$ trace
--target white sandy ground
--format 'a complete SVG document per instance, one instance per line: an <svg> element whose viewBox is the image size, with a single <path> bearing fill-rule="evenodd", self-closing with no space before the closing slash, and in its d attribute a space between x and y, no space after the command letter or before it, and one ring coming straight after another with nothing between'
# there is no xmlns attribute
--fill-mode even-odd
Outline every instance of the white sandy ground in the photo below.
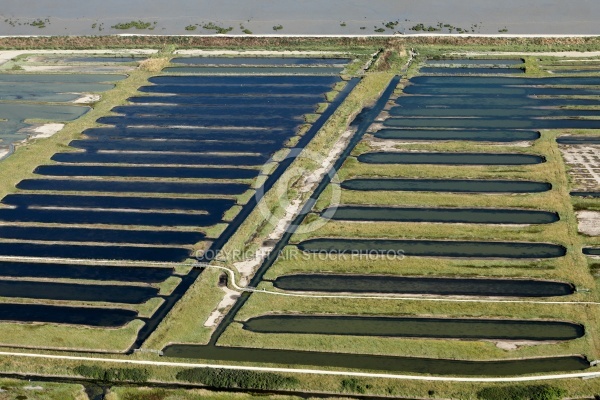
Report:
<svg viewBox="0 0 600 400"><path fill-rule="evenodd" d="M5 147L0 147L0 160L1 160L6 156L9 154L9 149Z"/></svg>
<svg viewBox="0 0 600 400"><path fill-rule="evenodd" d="M157 53L159 50L147 49L134 49L112 50L96 49L98 50L18 50L0 51L0 66L18 56L25 54L58 54L93 55L97 54L108 55L149 55Z"/></svg>
<svg viewBox="0 0 600 400"><path fill-rule="evenodd" d="M578 221L578 231L583 234L591 236L600 236L600 212L590 211L579 211L576 213Z"/></svg>
<svg viewBox="0 0 600 400"><path fill-rule="evenodd" d="M312 173L304 178L300 186L297 197L291 201L285 208L284 216L278 220L272 231L267 238L266 242L271 243L276 243L288 229L292 221L300 211L303 204L301 200L302 196L309 192L322 180L325 175L331 168L336 159L346 146L351 137L354 132L353 130L346 130L340 137L327 156L321 163L321 167L317 169ZM241 275L240 285L245 286L257 267L262 263L265 258L273 249L275 244L271 245L262 245L256 252L254 258L233 264Z"/></svg>
<svg viewBox="0 0 600 400"><path fill-rule="evenodd" d="M534 341L499 341L494 343L497 345L495 346L503 350L509 351L516 350L522 346L531 346L547 344L555 344L559 341L538 341L540 342Z"/></svg>
<svg viewBox="0 0 600 400"><path fill-rule="evenodd" d="M221 286L221 289L225 292L225 296L218 305L216 310L214 310L204 324L205 327L215 327L218 323L224 314L223 310L224 311L228 309L235 304L236 300L240 297L240 292L230 289L226 286Z"/></svg>
<svg viewBox="0 0 600 400"><path fill-rule="evenodd" d="M81 97L73 101L73 103L80 104L87 104L96 102L100 100L101 96L98 94L83 94Z"/></svg>
<svg viewBox="0 0 600 400"><path fill-rule="evenodd" d="M48 138L52 136L56 133L60 131L64 126L64 124L58 123L47 123L49 124L37 125L27 128L26 127L27 131L31 133L31 135L29 139L33 139Z"/></svg>

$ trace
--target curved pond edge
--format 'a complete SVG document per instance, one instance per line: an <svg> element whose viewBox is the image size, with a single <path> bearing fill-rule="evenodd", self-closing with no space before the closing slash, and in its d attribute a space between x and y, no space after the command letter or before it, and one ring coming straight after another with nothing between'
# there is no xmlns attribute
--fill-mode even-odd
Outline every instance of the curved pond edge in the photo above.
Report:
<svg viewBox="0 0 600 400"><path fill-rule="evenodd" d="M518 359L478 361L427 358L381 355L338 353L260 348L229 347L221 346L182 344L167 345L163 350L164 356L178 358L197 359L289 365L308 365L312 366L356 369L362 372L366 370L436 375L469 376L514 376L538 373L566 371L581 371L589 368L590 364L586 357L579 355Z"/></svg>
<svg viewBox="0 0 600 400"><path fill-rule="evenodd" d="M502 341L507 340L556 341L573 340L584 336L586 330L582 324L565 321L549 320L536 320L489 318L465 318L455 317L441 318L416 316L412 317L337 315L301 314L272 314L256 316L240 322L245 330L257 333L276 334L305 334L384 337L403 338L476 340Z"/></svg>
<svg viewBox="0 0 600 400"><path fill-rule="evenodd" d="M463 141L486 142L493 142L502 143L507 142L530 141L538 140L541 136L540 132L533 130L471 130L449 129L421 129L383 128L373 133L373 136L380 139L388 139L406 141Z"/></svg>
<svg viewBox="0 0 600 400"><path fill-rule="evenodd" d="M513 209L474 208L422 207L396 207L363 205L341 205L326 209L321 212L321 217L334 220L378 222L415 222L450 223L497 224L518 224L522 225L555 223L560 220L559 213L539 210Z"/></svg>
<svg viewBox="0 0 600 400"><path fill-rule="evenodd" d="M571 197L572 196L579 197L600 198L600 191L596 192L590 192L576 191L572 191L574 192L570 192Z"/></svg>
<svg viewBox="0 0 600 400"><path fill-rule="evenodd" d="M332 256L343 255L377 255L400 258L407 256L434 257L475 258L487 259L491 258L504 259L533 259L556 258L566 255L567 250L564 246L551 243L535 242L469 241L447 240L399 239L366 239L344 238L312 238L296 244L299 250L309 253L327 254Z"/></svg>
<svg viewBox="0 0 600 400"><path fill-rule="evenodd" d="M575 293L575 286L566 282L519 278L460 277L430 276L410 276L343 274L317 273L300 273L279 276L272 282L273 286L281 290L305 292L309 291L343 293L377 293L407 295L415 294L422 295L513 297L548 297L569 295Z"/></svg>
<svg viewBox="0 0 600 400"><path fill-rule="evenodd" d="M466 165L470 166L485 165L500 166L507 165L511 166L516 165L533 165L547 162L544 156L532 154L510 153L472 153L450 152L368 152L360 155L356 158L359 162L369 164L408 164L451 165Z"/></svg>
<svg viewBox="0 0 600 400"><path fill-rule="evenodd" d="M519 180L464 179L391 178L357 178L344 179L340 184L342 189L364 191L400 191L423 192L470 193L539 193L548 191L552 189L552 184L547 182Z"/></svg>

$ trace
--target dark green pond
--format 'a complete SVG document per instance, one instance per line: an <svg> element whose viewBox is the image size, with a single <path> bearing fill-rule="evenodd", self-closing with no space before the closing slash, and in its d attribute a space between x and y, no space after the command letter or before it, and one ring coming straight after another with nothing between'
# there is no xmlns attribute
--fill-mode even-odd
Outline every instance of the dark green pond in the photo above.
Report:
<svg viewBox="0 0 600 400"><path fill-rule="evenodd" d="M584 248L583 251L584 254L592 256L600 256L600 248Z"/></svg>
<svg viewBox="0 0 600 400"><path fill-rule="evenodd" d="M273 66L257 67L227 67L217 66L213 67L207 66L201 66L193 67L168 67L162 70L166 73L196 74L217 75L226 75L224 74L241 75L266 74L271 75L338 75L342 72L343 68L337 67L278 67Z"/></svg>
<svg viewBox="0 0 600 400"><path fill-rule="evenodd" d="M409 294L450 295L471 296L541 297L562 296L574 293L574 287L568 283L549 281L517 279L461 278L433 277L412 277L373 275L325 274L295 274L280 276L272 283L279 289L295 291L338 292L364 293Z"/></svg>
<svg viewBox="0 0 600 400"><path fill-rule="evenodd" d="M561 136L556 139L557 143L562 144L580 145L591 144L600 144L600 136Z"/></svg>
<svg viewBox="0 0 600 400"><path fill-rule="evenodd" d="M361 154L358 158L359 162L375 164L434 164L457 165L520 165L537 164L545 162L545 158L540 156L527 154L514 154L506 153L502 154L484 153L440 153L418 152L378 152Z"/></svg>
<svg viewBox="0 0 600 400"><path fill-rule="evenodd" d="M390 207L353 206L342 206L328 209L322 212L322 217L337 220L364 221L387 221L410 222L429 222L462 223L505 224L544 224L558 221L560 216L556 213L541 211L511 209L441 208Z"/></svg>
<svg viewBox="0 0 600 400"><path fill-rule="evenodd" d="M440 179L391 179L358 178L346 180L341 183L342 188L350 190L375 191L415 191L438 192L487 193L527 193L544 192L552 189L552 184L543 182L498 180Z"/></svg>
<svg viewBox="0 0 600 400"><path fill-rule="evenodd" d="M525 61L521 59L471 59L473 58L465 59L452 59L431 59L426 61L426 65L469 65L467 66L476 65L498 66L511 65L516 65L521 64Z"/></svg>
<svg viewBox="0 0 600 400"><path fill-rule="evenodd" d="M469 339L528 340L536 341L557 340L571 340L584 336L584 329L582 325L559 321L537 321L498 319L419 318L405 317L375 317L341 316L285 315L267 315L253 318L243 322L243 328L252 332L267 333L315 334L336 335L402 337Z"/></svg>
<svg viewBox="0 0 600 400"><path fill-rule="evenodd" d="M238 362L267 363L289 365L307 365L323 367L351 368L363 371L368 370L394 372L406 372L436 375L493 376L511 376L536 373L563 371L577 371L584 370L590 367L589 363L583 356L571 356L508 360L480 361L453 360L447 359L406 357L398 356L339 353L235 347L222 347L199 345L169 345L163 349L164 355L168 357L173 357Z"/></svg>
<svg viewBox="0 0 600 400"><path fill-rule="evenodd" d="M307 240L298 244L299 249L305 252L327 254L333 256L341 254L356 256L365 255L375 255L400 257L405 256L440 257L479 258L550 258L561 257L566 254L566 250L563 246L546 243L514 242L463 241L425 240L388 240L366 239L342 239L321 238Z"/></svg>
<svg viewBox="0 0 600 400"><path fill-rule="evenodd" d="M473 67L459 68L437 67L424 67L420 69L420 73L425 74L449 74L453 75L488 74L522 74L526 71L518 68L488 67Z"/></svg>
<svg viewBox="0 0 600 400"><path fill-rule="evenodd" d="M571 196L583 197L596 198L600 198L600 191L596 192L587 192L575 191L570 193Z"/></svg>
<svg viewBox="0 0 600 400"><path fill-rule="evenodd" d="M531 141L539 139L540 135L538 131L508 130L450 130L436 129L432 130L424 129L403 129L385 128L374 133L374 137L384 139L408 140L412 141L416 140L433 141L458 140L462 141L495 142Z"/></svg>

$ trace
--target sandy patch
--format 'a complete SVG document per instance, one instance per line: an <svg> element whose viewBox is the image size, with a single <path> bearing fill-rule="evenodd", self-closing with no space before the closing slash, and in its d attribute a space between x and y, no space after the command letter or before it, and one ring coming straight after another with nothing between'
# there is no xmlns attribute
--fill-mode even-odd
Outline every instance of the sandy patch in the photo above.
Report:
<svg viewBox="0 0 600 400"><path fill-rule="evenodd" d="M97 49L95 50L20 50L0 51L0 66L14 58L23 54L47 54L58 55L62 54L75 55L79 54L84 55L146 55L158 53L158 50L148 49L135 49L113 50L107 50Z"/></svg>
<svg viewBox="0 0 600 400"><path fill-rule="evenodd" d="M32 133L29 139L34 139L47 138L52 136L56 133L60 131L64 126L64 124L58 123L47 123L49 124L37 125L27 129Z"/></svg>
<svg viewBox="0 0 600 400"><path fill-rule="evenodd" d="M0 147L0 160L1 160L5 157L10 153L9 149L4 147Z"/></svg>
<svg viewBox="0 0 600 400"><path fill-rule="evenodd" d="M101 96L98 94L83 94L81 97L73 101L73 103L82 104L87 104L96 102L100 100Z"/></svg>
<svg viewBox="0 0 600 400"><path fill-rule="evenodd" d="M578 221L578 231L583 234L591 236L600 236L600 212L590 211L580 211L576 213Z"/></svg>
<svg viewBox="0 0 600 400"><path fill-rule="evenodd" d="M229 289L227 286L223 286L219 287L226 293L223 298L214 311L210 315L203 325L206 327L212 327L216 326L225 313L225 311L235 304L236 300L240 297L240 293L234 290Z"/></svg>
<svg viewBox="0 0 600 400"><path fill-rule="evenodd" d="M367 143L374 151L393 152L400 152L405 151L405 149L397 148L396 146L409 144L405 141L398 140L378 139L370 139Z"/></svg>
<svg viewBox="0 0 600 400"><path fill-rule="evenodd" d="M351 129L345 131L336 142L327 156L321 161L321 166L309 175L304 177L298 190L298 195L286 206L284 215L279 219L271 232L252 258L241 262L234 263L234 266L241 275L239 283L239 287L245 287L256 269L261 265L264 260L273 250L276 244L287 230L290 226L293 220L301 210L303 203L301 200L304 194L311 192L318 183L321 182L326 173L331 169L335 161L346 147L355 130Z"/></svg>
<svg viewBox="0 0 600 400"><path fill-rule="evenodd" d="M527 346L533 346L543 344L553 344L558 342L552 341L544 341L540 342L532 341L496 341L496 346L501 349L508 351L516 350L520 347Z"/></svg>

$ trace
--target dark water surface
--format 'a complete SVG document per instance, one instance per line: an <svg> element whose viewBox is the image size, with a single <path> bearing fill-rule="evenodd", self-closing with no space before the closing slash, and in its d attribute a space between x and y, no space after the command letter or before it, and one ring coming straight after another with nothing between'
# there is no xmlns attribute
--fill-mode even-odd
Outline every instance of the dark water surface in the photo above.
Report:
<svg viewBox="0 0 600 400"><path fill-rule="evenodd" d="M362 221L389 221L463 223L502 224L544 224L559 221L558 213L529 210L507 209L447 208L388 207L354 206L340 206L322 211L322 217L337 220Z"/></svg>
<svg viewBox="0 0 600 400"><path fill-rule="evenodd" d="M570 356L537 358L514 360L474 361L394 356L341 353L253 348L209 346L203 345L187 345L177 344L167 346L163 350L165 356L169 357L180 358L278 364L289 365L307 365L323 367L351 368L363 371L368 370L394 372L407 372L436 375L493 376L506 376L559 371L577 371L584 370L590 367L589 363L583 356Z"/></svg>
<svg viewBox="0 0 600 400"><path fill-rule="evenodd" d="M174 270L171 268L165 268L142 266L118 266L102 264L87 265L77 264L42 263L28 262L16 262L0 261L0 276L9 277L55 278L111 281L158 283L164 281L173 274Z"/></svg>
<svg viewBox="0 0 600 400"><path fill-rule="evenodd" d="M384 128L374 133L375 137L383 139L410 140L409 141L419 140L432 141L455 140L473 141L496 142L530 141L539 139L540 135L538 131L512 130L446 130L438 129L434 130L422 129L402 129Z"/></svg>
<svg viewBox="0 0 600 400"><path fill-rule="evenodd" d="M107 302L131 304L138 304L143 303L154 297L158 294L158 289L147 286L127 286L61 283L49 282L15 281L4 281L0 280L0 296L7 297L14 297L59 300L88 301Z"/></svg>
<svg viewBox="0 0 600 400"><path fill-rule="evenodd" d="M374 153L364 153L357 157L360 162L374 164L432 164L455 165L522 165L537 164L545 162L545 158L540 156L528 154L495 153L440 153L418 152L378 152Z"/></svg>
<svg viewBox="0 0 600 400"><path fill-rule="evenodd" d="M273 282L274 286L282 290L301 291L367 293L408 294L450 295L471 296L498 296L521 297L545 297L571 295L574 291L574 287L568 283L549 281L517 279L461 278L431 277L411 277L372 275L326 274L307 274L281 275Z"/></svg>
<svg viewBox="0 0 600 400"><path fill-rule="evenodd" d="M137 316L137 312L123 309L80 307L51 306L34 304L5 304L0 304L0 320L5 321L28 322L39 322L84 325L99 327L120 327L134 320Z"/></svg>
<svg viewBox="0 0 600 400"><path fill-rule="evenodd" d="M543 182L498 180L452 179L409 179L393 178L387 179L365 178L348 179L340 184L342 188L351 190L374 191L412 191L445 192L484 193L531 193L548 191L552 188L551 184Z"/></svg>
<svg viewBox="0 0 600 400"><path fill-rule="evenodd" d="M583 336L584 330L582 325L558 321L540 321L497 319L479 319L407 317L315 316L305 315L267 315L248 319L243 324L243 328L252 332L339 335L368 336L437 338L472 339L525 340L541 341L550 340L572 340Z"/></svg>
<svg viewBox="0 0 600 400"><path fill-rule="evenodd" d="M470 241L420 240L340 239L321 238L305 240L297 245L300 250L311 253L348 254L399 254L407 256L436 257L481 258L552 258L561 257L566 254L566 250L563 246L546 243Z"/></svg>

